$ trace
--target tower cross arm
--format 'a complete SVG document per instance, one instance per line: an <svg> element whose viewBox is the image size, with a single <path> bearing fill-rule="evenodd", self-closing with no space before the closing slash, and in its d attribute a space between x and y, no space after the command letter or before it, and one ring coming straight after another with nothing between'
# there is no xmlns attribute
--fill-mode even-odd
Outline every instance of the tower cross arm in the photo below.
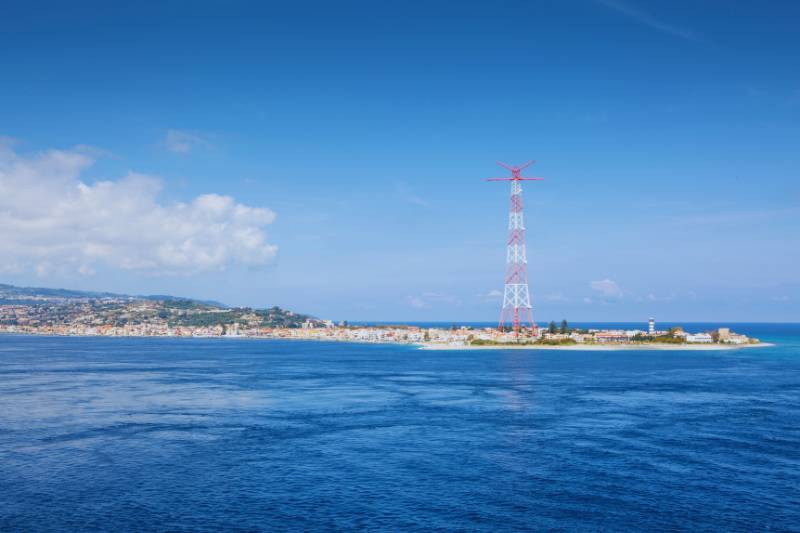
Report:
<svg viewBox="0 0 800 533"><path fill-rule="evenodd" d="M546 179L542 177L494 177L492 178L487 178L486 181L540 181Z"/></svg>
<svg viewBox="0 0 800 533"><path fill-rule="evenodd" d="M525 163L521 165L517 166L513 166L497 160L497 164L511 171L519 171L535 163L535 160L530 160Z"/></svg>

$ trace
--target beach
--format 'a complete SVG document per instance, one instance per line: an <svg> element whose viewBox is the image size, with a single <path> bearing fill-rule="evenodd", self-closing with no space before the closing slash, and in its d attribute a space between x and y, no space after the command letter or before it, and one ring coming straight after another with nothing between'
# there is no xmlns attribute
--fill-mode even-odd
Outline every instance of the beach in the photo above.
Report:
<svg viewBox="0 0 800 533"><path fill-rule="evenodd" d="M560 345L529 344L523 345L483 345L479 346L427 343L419 345L419 349L426 350L548 350L607 351L634 350L701 351L711 351L732 350L748 348L770 347L775 345L770 343L744 344L661 344L582 344Z"/></svg>

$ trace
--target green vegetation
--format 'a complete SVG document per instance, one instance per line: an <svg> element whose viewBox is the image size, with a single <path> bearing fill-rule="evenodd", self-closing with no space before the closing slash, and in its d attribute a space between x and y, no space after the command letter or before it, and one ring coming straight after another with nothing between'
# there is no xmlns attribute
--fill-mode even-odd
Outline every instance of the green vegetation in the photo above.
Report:
<svg viewBox="0 0 800 533"><path fill-rule="evenodd" d="M205 327L211 327L219 325L227 325L239 322L240 316L233 313L225 312L216 313L202 312L188 314L177 314L170 316L168 322L170 326L182 326Z"/></svg>
<svg viewBox="0 0 800 533"><path fill-rule="evenodd" d="M574 345L578 343L572 338L556 339L547 339L543 338L538 340L533 344L544 345L560 346L569 345Z"/></svg>
<svg viewBox="0 0 800 533"><path fill-rule="evenodd" d="M535 343L529 340L507 341L500 341L481 339L475 339L470 342L471 345L476 346L500 346L523 345L531 345Z"/></svg>
<svg viewBox="0 0 800 533"><path fill-rule="evenodd" d="M163 309L182 310L190 310L209 309L213 307L197 302L194 302L190 300L166 300L162 302Z"/></svg>
<svg viewBox="0 0 800 533"><path fill-rule="evenodd" d="M149 324L196 327L225 327L237 323L243 327L298 328L307 320L318 323L310 316L298 314L276 307L265 309L239 308L228 308L221 304L167 296L136 297L106 293L94 293L56 289L21 288L0 284L0 301L19 306L19 310L8 310L0 315L0 325L23 325L30 326L75 324L80 325L109 325L118 326Z"/></svg>
<svg viewBox="0 0 800 533"><path fill-rule="evenodd" d="M237 323L243 326L290 328L300 328L305 321L311 318L306 315L301 315L275 307L262 310L256 310L249 308L237 308L223 309L204 306L190 309L183 312L171 313L168 321L171 326L185 326L202 327L227 326Z"/></svg>
<svg viewBox="0 0 800 533"><path fill-rule="evenodd" d="M645 343L653 343L676 344L683 344L686 342L684 337L678 336L674 334L675 332L671 330L668 334L656 336L645 335L640 333L631 338L632 342Z"/></svg>
<svg viewBox="0 0 800 533"><path fill-rule="evenodd" d="M528 345L540 345L559 346L574 345L578 343L575 340L570 338L562 339L539 339L535 340L531 339L523 339L508 341L501 341L481 339L474 339L470 340L468 337L469 344L473 346L514 346L519 345L523 346Z"/></svg>
<svg viewBox="0 0 800 533"><path fill-rule="evenodd" d="M656 336L654 342L658 343L677 344L682 344L686 342L685 337L676 336L670 333L665 335Z"/></svg>

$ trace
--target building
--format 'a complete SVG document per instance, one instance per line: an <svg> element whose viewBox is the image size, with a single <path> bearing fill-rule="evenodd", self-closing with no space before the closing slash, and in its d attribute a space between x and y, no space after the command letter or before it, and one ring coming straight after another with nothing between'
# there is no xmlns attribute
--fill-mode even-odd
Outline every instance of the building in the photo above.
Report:
<svg viewBox="0 0 800 533"><path fill-rule="evenodd" d="M609 330L607 331L601 331L594 334L594 338L597 342L602 343L623 343L629 341L628 337L624 331L616 330Z"/></svg>
<svg viewBox="0 0 800 533"><path fill-rule="evenodd" d="M733 344L747 344L751 341L747 336L739 334L732 333L728 339L725 342Z"/></svg>
<svg viewBox="0 0 800 533"><path fill-rule="evenodd" d="M707 333L697 333L693 334L686 334L686 343L712 343L713 339L711 335Z"/></svg>
<svg viewBox="0 0 800 533"><path fill-rule="evenodd" d="M648 333L651 337L655 335L655 323L654 318L650 317L648 321Z"/></svg>

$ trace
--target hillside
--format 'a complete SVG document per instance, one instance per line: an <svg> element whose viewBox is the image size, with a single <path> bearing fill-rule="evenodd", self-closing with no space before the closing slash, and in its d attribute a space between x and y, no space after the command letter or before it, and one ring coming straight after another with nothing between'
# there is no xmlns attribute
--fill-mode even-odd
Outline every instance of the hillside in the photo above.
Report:
<svg viewBox="0 0 800 533"><path fill-rule="evenodd" d="M312 317L275 307L260 309L245 307L231 308L220 303L165 295L136 296L104 292L94 292L63 289L20 287L0 283L0 325L33 327L74 325L87 326L115 326L138 325L202 327L228 327L236 324L252 327L272 327L293 328L300 327L306 321L319 322Z"/></svg>
<svg viewBox="0 0 800 533"><path fill-rule="evenodd" d="M228 306L218 302L198 300L182 297L178 297L167 295L129 295L107 292L83 291L59 288L22 287L6 284L0 284L0 302L5 301L17 303L22 301L34 303L49 302L61 302L69 300L140 300L163 301L184 301L201 303L223 308Z"/></svg>

